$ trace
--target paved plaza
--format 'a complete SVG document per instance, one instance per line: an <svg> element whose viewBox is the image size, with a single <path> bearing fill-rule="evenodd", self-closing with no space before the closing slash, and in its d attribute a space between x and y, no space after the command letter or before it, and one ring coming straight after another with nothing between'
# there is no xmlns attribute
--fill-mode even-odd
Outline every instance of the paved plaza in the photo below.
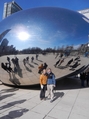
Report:
<svg viewBox="0 0 89 119"><path fill-rule="evenodd" d="M29 86L28 90L26 87L25 89L19 88L21 89L17 88L10 87L0 84L0 119L89 119L89 88L87 87L82 88L79 79L65 79L58 81L57 86L55 92L55 97L53 102L51 104L49 100L44 101L43 99L42 102L39 98L40 89L39 86L38 86L31 88Z"/></svg>

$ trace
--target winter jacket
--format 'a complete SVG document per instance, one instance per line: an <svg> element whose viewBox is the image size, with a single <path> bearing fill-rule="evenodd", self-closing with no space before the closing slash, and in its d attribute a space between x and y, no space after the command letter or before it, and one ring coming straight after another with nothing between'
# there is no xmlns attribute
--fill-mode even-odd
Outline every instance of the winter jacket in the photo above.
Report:
<svg viewBox="0 0 89 119"><path fill-rule="evenodd" d="M47 75L43 74L41 74L40 77L40 85L44 85L47 84Z"/></svg>

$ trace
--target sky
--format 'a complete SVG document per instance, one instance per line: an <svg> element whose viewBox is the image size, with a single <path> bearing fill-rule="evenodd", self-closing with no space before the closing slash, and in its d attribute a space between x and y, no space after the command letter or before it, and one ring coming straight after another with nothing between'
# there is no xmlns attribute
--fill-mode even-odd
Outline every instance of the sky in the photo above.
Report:
<svg viewBox="0 0 89 119"><path fill-rule="evenodd" d="M89 0L15 0L15 2L21 6L23 10L36 7L46 7L44 6L58 7L65 8L76 11L79 10L81 10L89 8ZM11 2L11 0L0 0L0 22L2 20L3 12L3 7L5 2Z"/></svg>

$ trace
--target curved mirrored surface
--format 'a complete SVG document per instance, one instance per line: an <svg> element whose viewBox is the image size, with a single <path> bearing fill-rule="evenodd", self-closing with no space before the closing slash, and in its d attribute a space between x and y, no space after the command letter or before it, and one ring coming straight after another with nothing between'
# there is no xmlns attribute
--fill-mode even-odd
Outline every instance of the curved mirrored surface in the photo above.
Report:
<svg viewBox="0 0 89 119"><path fill-rule="evenodd" d="M47 68L50 67L55 74L57 80L58 79L59 79L66 76L71 76L77 74L88 66L88 59L87 61L88 53L88 49L89 51L88 44L89 22L87 18L80 14L76 12L67 9L50 7L43 7L39 8L34 8L20 11L12 15L0 22L0 61L1 65L0 70L0 79L3 83L13 85L21 85L19 86L27 85L31 85L38 84L39 82L39 76L43 69L43 67Z"/></svg>

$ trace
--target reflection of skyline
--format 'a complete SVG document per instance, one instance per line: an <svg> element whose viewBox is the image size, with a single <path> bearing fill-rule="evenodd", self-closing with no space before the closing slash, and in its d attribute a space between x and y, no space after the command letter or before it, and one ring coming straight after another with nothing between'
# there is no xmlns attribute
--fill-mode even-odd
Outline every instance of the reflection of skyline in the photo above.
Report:
<svg viewBox="0 0 89 119"><path fill-rule="evenodd" d="M70 45L78 46L79 44L83 44L87 43L87 38L89 31L89 24L82 18L83 16L77 13L70 10L59 8L50 8L46 7L48 8L35 8L27 10L23 10L7 18L3 21L2 21L0 25L2 26L6 24L10 19L12 19L11 22L6 25L6 28L10 28L12 30L6 34L6 37L9 41L9 46L13 45L17 50L21 50L34 47L39 47L42 49L48 48L49 47L54 48L55 46L58 47L58 46L60 47ZM26 39L26 36L24 37L27 33L28 37ZM21 35L22 32L22 37ZM1 29L0 31L1 33Z"/></svg>
<svg viewBox="0 0 89 119"><path fill-rule="evenodd" d="M8 29L6 30L0 34L0 42L1 42L3 38L11 29Z"/></svg>
<svg viewBox="0 0 89 119"><path fill-rule="evenodd" d="M12 45L9 46L8 43L9 45L9 40L6 38L3 37L12 29L8 29L6 30L2 33L1 32L0 39L0 43L1 41L0 46L0 57L1 55L12 54L16 52L16 51L14 46ZM4 38L4 39L3 40L3 38Z"/></svg>

